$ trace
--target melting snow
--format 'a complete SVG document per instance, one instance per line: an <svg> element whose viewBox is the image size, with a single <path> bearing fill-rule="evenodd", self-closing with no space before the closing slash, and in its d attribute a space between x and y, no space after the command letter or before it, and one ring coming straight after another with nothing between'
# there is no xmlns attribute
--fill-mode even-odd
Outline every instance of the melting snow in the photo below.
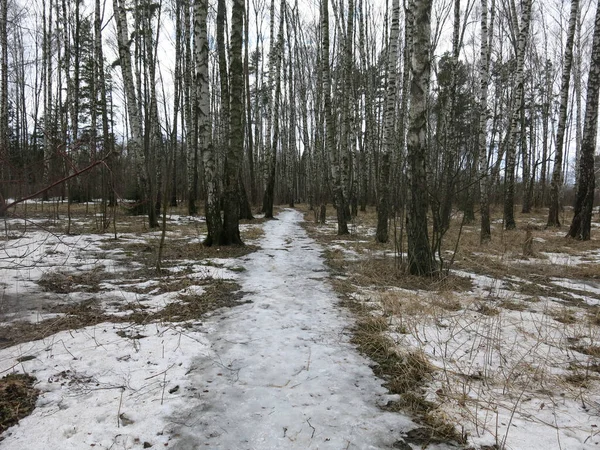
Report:
<svg viewBox="0 0 600 450"><path fill-rule="evenodd" d="M249 304L217 312L202 322L190 322L177 326L168 323L140 325L106 323L84 329L61 332L48 338L0 350L0 373L25 372L37 376L41 395L34 413L3 434L2 449L107 449L172 448L183 450L202 448L225 449L389 449L405 432L417 426L407 417L378 408L391 398L369 367L369 361L362 357L349 342L350 316L336 306L336 295L328 284L320 247L300 228L301 214L287 209L276 221L266 222L260 250L243 258L244 272L212 267L210 275L238 278ZM77 252L53 239L31 234L13 256L23 253L28 272L8 280L10 288L21 281L20 292L31 288L43 273L37 265L82 265ZM115 292L133 301L145 301L155 307L173 300L172 294L134 294L114 285ZM115 262L96 258L82 263L109 266ZM92 251L98 249L98 239L91 238L87 245ZM138 283L137 288L153 289L155 283ZM57 250L45 259L48 247ZM8 259L2 276L9 275ZM112 283L103 283L103 289L109 289Z"/></svg>

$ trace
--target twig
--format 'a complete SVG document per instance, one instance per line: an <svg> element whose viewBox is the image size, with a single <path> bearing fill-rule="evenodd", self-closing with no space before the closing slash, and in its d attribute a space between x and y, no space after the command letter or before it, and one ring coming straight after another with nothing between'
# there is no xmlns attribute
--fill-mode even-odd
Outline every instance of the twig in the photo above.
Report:
<svg viewBox="0 0 600 450"><path fill-rule="evenodd" d="M310 422L310 418L309 418L307 419L306 420L306 421L312 430L313 430L311 435L311 439L313 438L316 430L315 427L314 428Z"/></svg>
<svg viewBox="0 0 600 450"><path fill-rule="evenodd" d="M120 428L120 418L121 410L123 395L125 389L123 388L121 391L120 401L119 404L117 416L117 427Z"/></svg>
<svg viewBox="0 0 600 450"><path fill-rule="evenodd" d="M63 340L61 339L60 341L65 349L73 358L75 360L77 359L68 349L65 344Z"/></svg>
<svg viewBox="0 0 600 450"><path fill-rule="evenodd" d="M168 368L163 371L148 377L143 380L148 380L166 373L169 370L173 367L175 366L175 362L168 367Z"/></svg>
<svg viewBox="0 0 600 450"><path fill-rule="evenodd" d="M163 405L164 401L164 394L166 386L166 379L167 371L164 372L163 382L161 398L161 405Z"/></svg>

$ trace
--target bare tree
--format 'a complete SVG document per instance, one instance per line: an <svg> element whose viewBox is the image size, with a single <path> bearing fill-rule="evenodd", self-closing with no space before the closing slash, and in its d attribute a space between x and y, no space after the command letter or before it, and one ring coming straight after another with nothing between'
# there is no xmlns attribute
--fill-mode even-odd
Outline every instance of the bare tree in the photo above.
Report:
<svg viewBox="0 0 600 450"><path fill-rule="evenodd" d="M573 59L573 46L579 7L579 0L571 0L571 7L570 16L567 34L562 72L560 98L559 114L556 137L556 145L554 162L551 185L549 211L547 227L560 227L559 210L559 196L562 185L562 172L563 152L567 119L567 112L570 83L570 77Z"/></svg>
<svg viewBox="0 0 600 450"><path fill-rule="evenodd" d="M382 243L388 241L388 227L390 208L390 174L391 156L396 145L395 132L397 93L396 84L397 74L400 9L400 5L399 0L392 0L392 16L387 65L387 70L388 74L385 98L384 134L383 151L381 162L381 167L378 192L379 197L378 206L378 216L376 236L376 241Z"/></svg>
<svg viewBox="0 0 600 450"><path fill-rule="evenodd" d="M427 101L429 90L431 63L430 47L431 43L431 18L432 0L414 0L413 54L411 68L412 73L410 107L409 112L409 125L407 139L407 157L408 163L410 196L407 214L408 264L409 273L417 275L430 275L435 272L436 266L429 242L427 215L428 203L427 170L427 154L428 150L427 137Z"/></svg>
<svg viewBox="0 0 600 450"><path fill-rule="evenodd" d="M590 67L588 76L586 106L579 169L579 181L577 188L573 219L567 236L581 240L589 240L591 236L591 222L593 209L595 186L595 156L597 135L598 107L600 88L600 0L599 0L596 12Z"/></svg>
<svg viewBox="0 0 600 450"><path fill-rule="evenodd" d="M329 11L328 0L321 0L321 58L322 90L326 132L326 142L327 152L329 156L330 176L332 187L334 194L338 228L337 235L344 235L349 233L347 224L346 209L346 200L344 196L344 188L342 178L342 172L339 155L336 143L336 131L332 108L331 87L330 60L329 53L330 49L329 36Z"/></svg>
<svg viewBox="0 0 600 450"><path fill-rule="evenodd" d="M515 90L506 154L504 205L504 225L507 230L513 229L517 226L514 217L515 172L517 139L519 134L519 128L518 123L523 109L524 73L524 69L525 51L528 39L529 33L531 14L531 6L532 0L523 0L522 7L520 24L518 24L516 11L512 10L512 17L515 24L514 29L518 29L519 33L516 47L516 73Z"/></svg>

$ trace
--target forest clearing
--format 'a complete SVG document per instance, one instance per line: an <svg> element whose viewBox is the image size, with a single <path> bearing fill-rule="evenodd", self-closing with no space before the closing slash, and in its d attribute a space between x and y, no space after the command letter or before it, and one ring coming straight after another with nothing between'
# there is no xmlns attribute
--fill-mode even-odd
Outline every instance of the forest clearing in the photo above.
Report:
<svg viewBox="0 0 600 450"><path fill-rule="evenodd" d="M527 231L507 231L482 251L474 226L464 226L453 264L446 277L426 278L408 275L398 268L398 248L375 243L376 215L366 213L352 222L348 236L336 236L333 217L325 225L315 223L313 212L301 205L299 210L281 209L275 220L259 219L240 225L245 247L206 247L201 244L207 232L203 219L169 214L162 267L156 271L159 234L147 228L143 217L118 216L116 232L97 234L95 206L76 207L71 235L64 235L65 218L50 220L37 204L27 204L29 220L5 219L3 234L0 372L32 376L35 408L15 426L5 421L0 449L160 448L336 448L431 448L583 449L600 447L600 270L600 240L580 241L564 238L564 232L539 227L532 233L532 252L523 256ZM450 261L461 223L454 220L443 253ZM535 215L517 217L520 226L543 220ZM3 412L7 410L7 390L1 389Z"/></svg>

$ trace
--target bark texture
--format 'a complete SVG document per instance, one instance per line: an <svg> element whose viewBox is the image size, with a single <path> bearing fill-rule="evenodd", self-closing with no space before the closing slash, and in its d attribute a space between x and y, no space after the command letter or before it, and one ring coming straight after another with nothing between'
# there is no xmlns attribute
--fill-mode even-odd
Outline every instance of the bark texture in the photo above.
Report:
<svg viewBox="0 0 600 450"><path fill-rule="evenodd" d="M223 206L224 213L223 220L223 227L219 241L220 245L242 245L239 228L240 205L238 196L239 176L243 154L244 137L243 128L243 121L244 103L243 94L244 80L242 54L243 39L242 38L245 7L244 0L234 0L232 4L232 22L230 42L230 53L229 57L230 65L229 77L230 85L229 140L226 155L224 183Z"/></svg>
<svg viewBox="0 0 600 450"><path fill-rule="evenodd" d="M329 48L329 19L328 0L321 0L321 59L322 87L324 108L326 135L326 146L329 159L331 184L334 195L338 227L338 235L342 235L349 234L346 216L346 200L344 196L344 191L340 163L335 139L336 135L334 118L332 113L331 82Z"/></svg>
<svg viewBox="0 0 600 450"><path fill-rule="evenodd" d="M208 0L196 0L194 7L194 22L195 46L194 50L196 62L195 77L195 85L197 100L197 108L199 147L202 154L206 195L205 206L205 213L208 233L204 243L209 246L217 243L221 235L222 225L219 191L214 147L209 119L210 109L210 97L208 72L209 60L207 26Z"/></svg>
<svg viewBox="0 0 600 450"><path fill-rule="evenodd" d="M384 129L383 152L381 159L381 168L379 182L378 217L376 235L376 241L381 243L388 242L388 227L390 211L390 183L391 185L390 173L391 157L396 144L395 135L396 104L397 90L396 86L398 53L398 45L400 25L400 4L399 0L392 0L392 16L389 47L388 53L387 70L388 74L385 101L385 116Z"/></svg>
<svg viewBox="0 0 600 450"><path fill-rule="evenodd" d="M411 65L412 76L409 115L409 125L407 139L407 152L410 194L407 217L408 257L408 266L410 274L419 275L431 275L436 269L429 241L427 216L428 202L427 175L427 101L429 90L431 62L430 52L431 38L431 18L432 0L415 0L414 7L413 50Z"/></svg>

